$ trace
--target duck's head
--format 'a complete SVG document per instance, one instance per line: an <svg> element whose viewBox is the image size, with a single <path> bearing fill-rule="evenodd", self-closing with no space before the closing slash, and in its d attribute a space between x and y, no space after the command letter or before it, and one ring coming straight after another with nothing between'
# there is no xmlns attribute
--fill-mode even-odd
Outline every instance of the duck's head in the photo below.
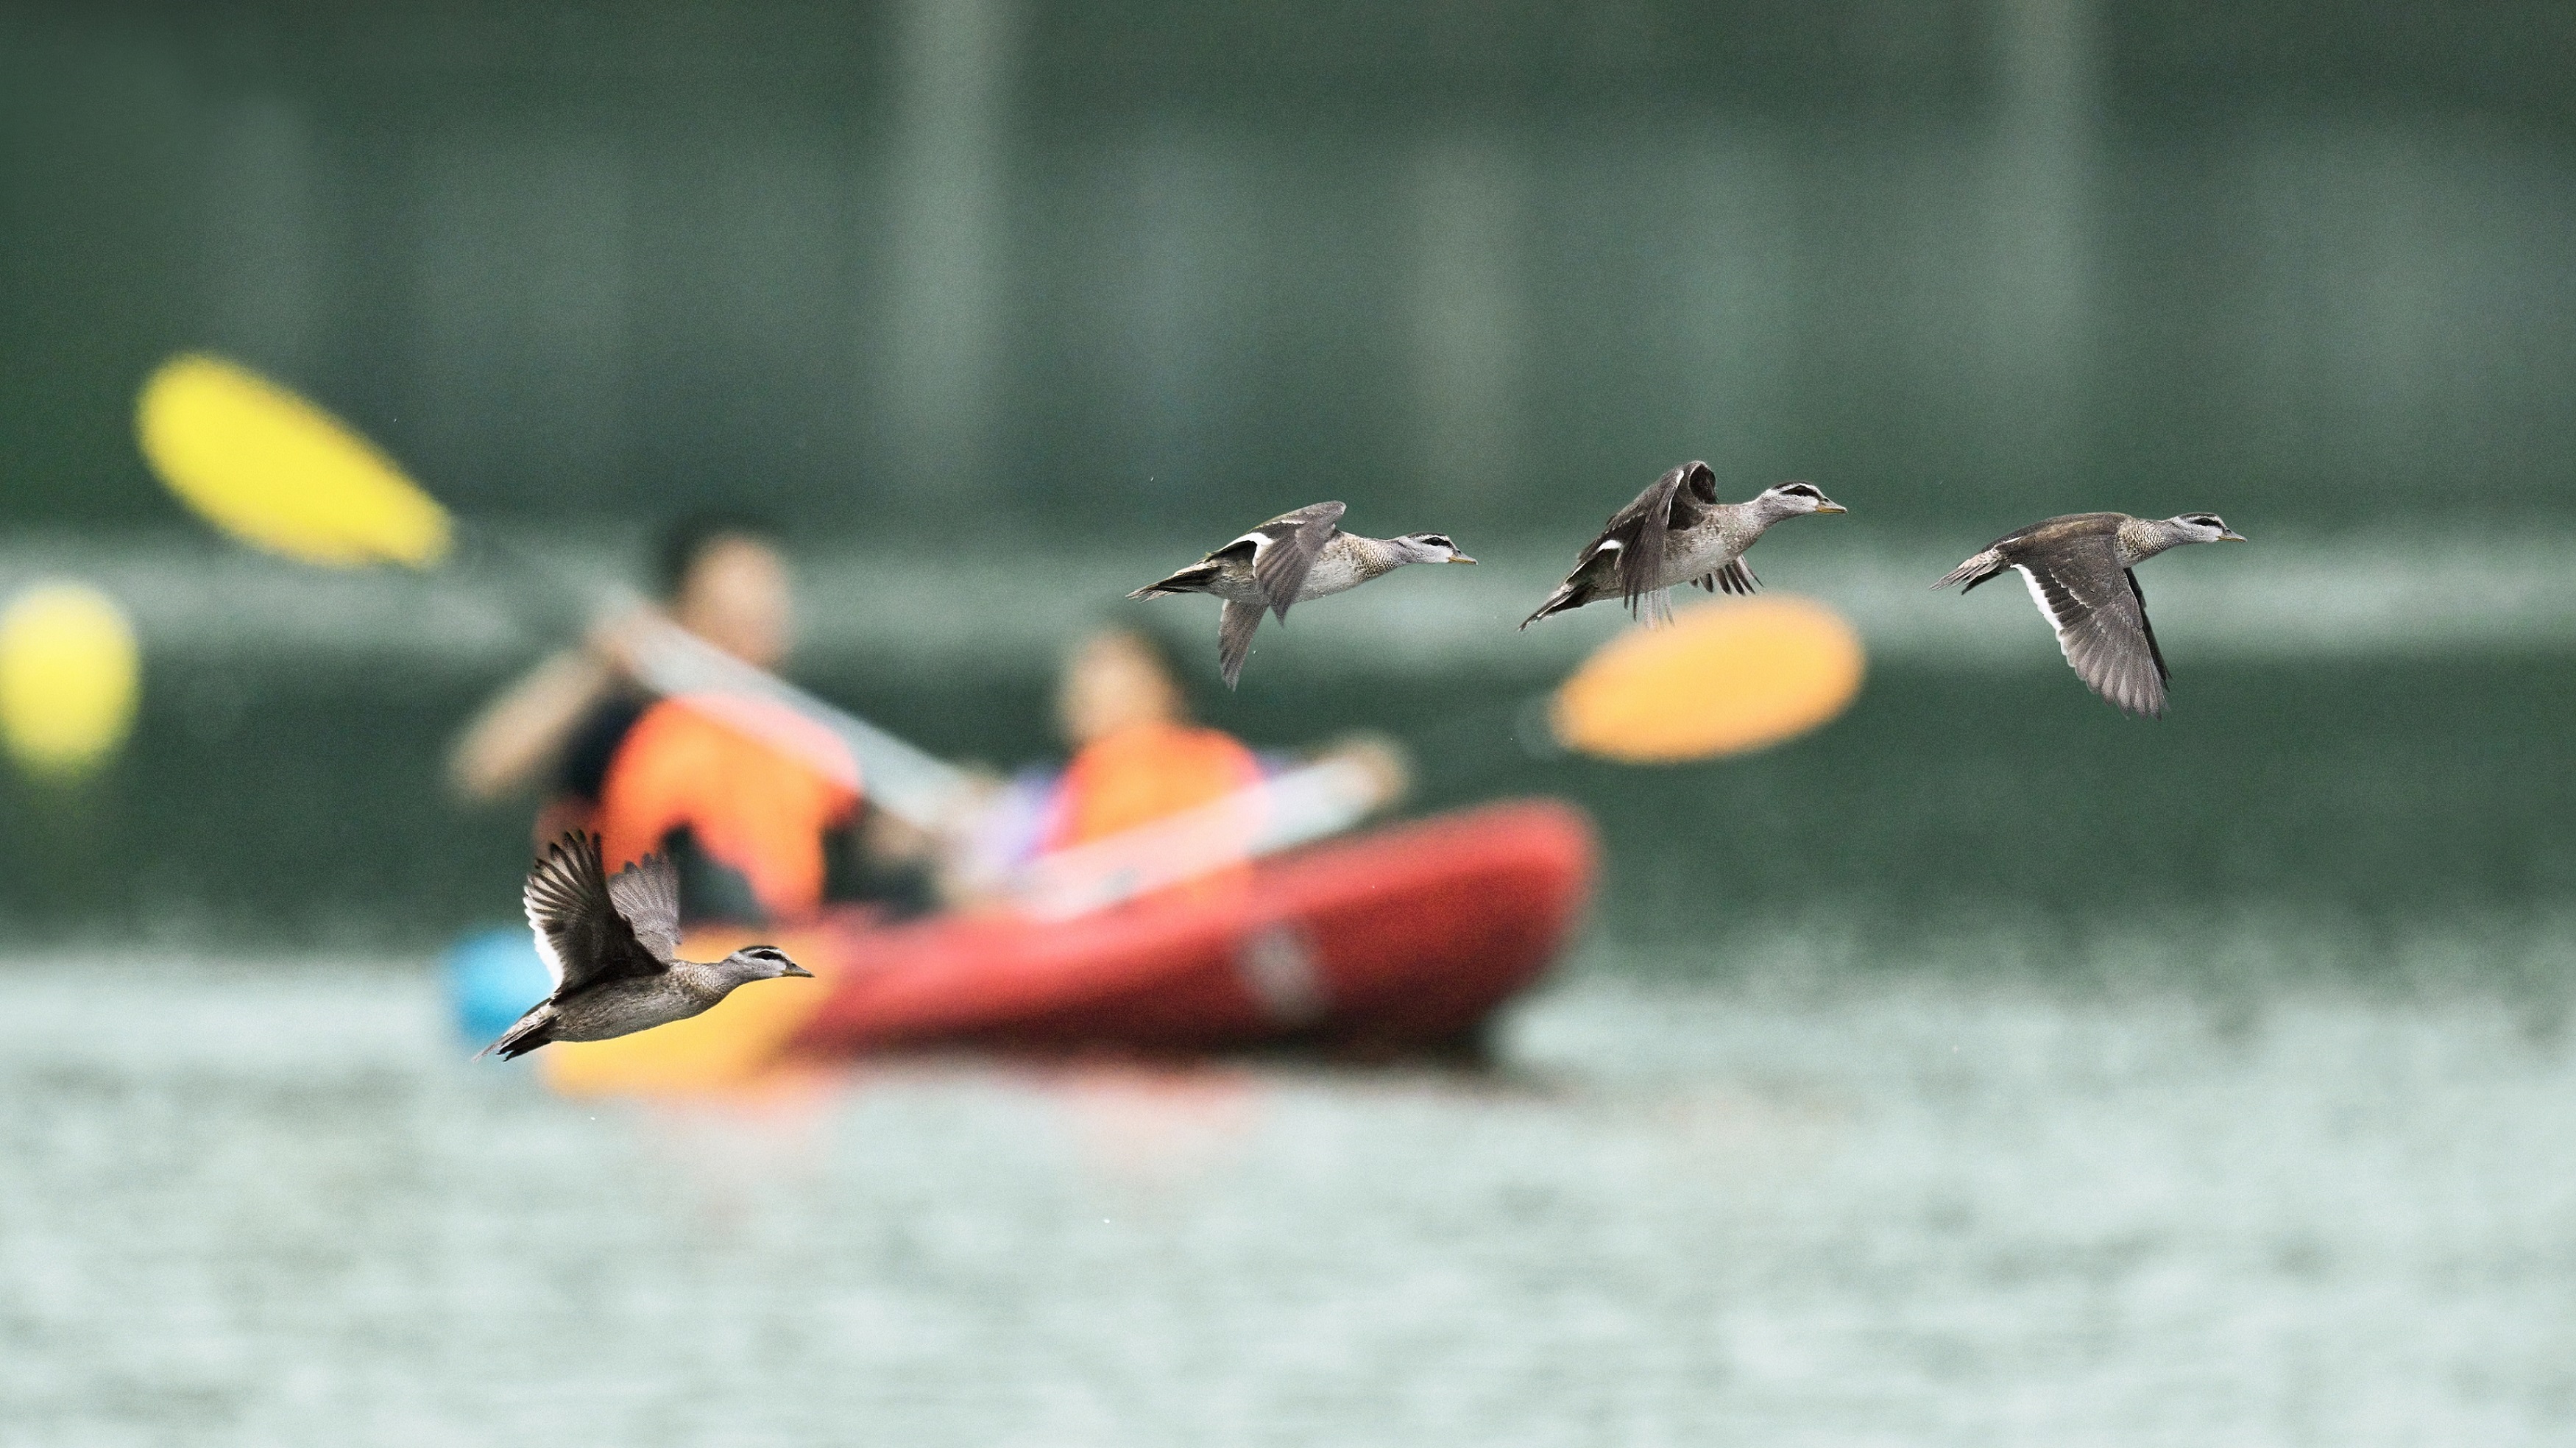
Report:
<svg viewBox="0 0 2576 1448"><path fill-rule="evenodd" d="M2221 541L2247 541L2243 536L2229 528L2219 516L2212 513L2196 512L2176 516L2166 521L2168 527L2173 530L2179 541L2191 543L2207 543Z"/></svg>
<svg viewBox="0 0 2576 1448"><path fill-rule="evenodd" d="M1390 540L1404 556L1406 563L1443 563L1474 564L1477 560L1464 554L1447 535L1432 533L1414 533Z"/></svg>
<svg viewBox="0 0 2576 1448"><path fill-rule="evenodd" d="M1775 518L1808 514L1839 514L1847 512L1846 508L1830 499L1812 484L1804 481L1789 481L1765 490L1756 501Z"/></svg>
<svg viewBox="0 0 2576 1448"><path fill-rule="evenodd" d="M812 973L795 963L785 952L767 944L754 944L734 951L723 963L733 975L744 981L791 977L810 977Z"/></svg>

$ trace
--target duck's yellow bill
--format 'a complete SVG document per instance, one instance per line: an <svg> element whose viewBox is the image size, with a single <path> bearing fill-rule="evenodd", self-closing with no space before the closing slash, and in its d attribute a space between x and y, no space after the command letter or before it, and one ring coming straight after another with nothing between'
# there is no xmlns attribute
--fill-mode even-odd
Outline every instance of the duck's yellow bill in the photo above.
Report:
<svg viewBox="0 0 2576 1448"><path fill-rule="evenodd" d="M204 354L182 354L163 364L146 382L138 402L137 431L142 452L163 483L194 511L228 534L256 546L310 563L352 568L388 562L426 569L445 558L452 530L447 513L370 442L326 411L240 365Z"/></svg>
<svg viewBox="0 0 2576 1448"><path fill-rule="evenodd" d="M1631 629L1600 649L1558 690L1550 704L1550 724L1558 743L1571 750L1629 763L1678 763L1755 750L1782 742L1827 723L1850 706L1865 674L1865 653L1855 629L1835 611L1820 602L1784 594L1736 602L1717 602L1682 611L1669 627Z"/></svg>

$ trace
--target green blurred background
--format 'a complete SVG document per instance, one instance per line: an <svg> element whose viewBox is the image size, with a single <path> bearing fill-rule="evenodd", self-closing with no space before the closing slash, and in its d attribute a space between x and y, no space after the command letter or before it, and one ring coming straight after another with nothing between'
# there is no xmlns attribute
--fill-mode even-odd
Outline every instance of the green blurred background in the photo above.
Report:
<svg viewBox="0 0 2576 1448"><path fill-rule="evenodd" d="M2576 1397L2576 770L2576 6L1911 0L363 4L0 0L0 592L68 573L120 599L142 640L142 710L124 755L80 785L0 784L0 1442L282 1444L1555 1445L2562 1445ZM467 1054L429 960L464 929L513 923L528 820L446 801L441 753L478 701L580 629L582 590L639 575L657 521L714 504L776 519L802 576L801 681L932 748L1003 767L1054 756L1046 689L1065 640L1101 620L1156 619L1182 641L1203 716L1268 746L1376 727L1418 746L1418 809L1538 792L1587 806L1607 843L1595 915L1565 972L1500 1022L1497 1073L1470 1079L1277 1063L867 1063L758 1101L576 1101ZM1603 517L1670 464L1698 456L1735 496L1803 476L1853 511L1782 526L1750 559L1770 588L1829 600L1861 629L1871 675L1849 715L1765 754L1662 771L1532 756L1514 720L1624 620L1605 607L1513 632ZM505 569L334 575L241 551L182 515L135 454L135 390L165 355L225 352L339 411L445 501L573 586L528 589ZM2009 526L2087 508L2221 511L2250 546L2178 550L2141 571L2175 681L2168 719L2125 719L2082 689L2018 588L1935 596L1924 586ZM1265 629L1239 695L1216 689L1212 605L1121 596L1264 516L1338 496L1357 532L1448 531L1483 565L1406 571Z"/></svg>
<svg viewBox="0 0 2576 1448"><path fill-rule="evenodd" d="M262 368L344 414L453 506L590 581L633 575L650 520L708 504L753 509L790 529L807 582L803 678L936 749L1006 765L1044 755L1051 651L1132 587L1262 515L1340 496L1360 531L1448 530L1488 563L1472 577L1401 578L1296 620L1208 717L1266 744L1485 713L1491 730L1436 734L1421 803L1550 790L1591 805L1613 846L1597 934L1630 962L1726 972L1766 940L1855 967L2020 958L2072 971L2102 930L2260 941L2266 957L2386 970L2424 930L2503 942L2467 957L2517 979L2555 971L2538 943L2576 888L2576 793L2566 769L2576 605L2562 562L2576 517L2576 14L2563 6L2094 5L2065 0L1785 4L959 4L13 5L0 12L0 581L67 570L100 580L138 615L148 680L138 737L114 771L78 791L8 785L0 911L21 938L420 948L510 908L524 822L443 803L438 751L477 699L579 622L493 576L325 578L203 538L145 473L131 439L134 388L163 355L207 347ZM1530 759L1507 719L1616 625L1594 617L1509 632L1600 519L1665 465L1707 457L1738 497L1789 475L1818 480L1854 514L1783 530L1754 561L1769 583L1845 607L1873 646L1871 685L1846 721L1755 759L1655 773ZM2018 595L1927 596L1918 587L2009 525L2084 508L2221 510L2256 546L2160 561L2144 577L2178 680L2168 721L2125 721L2083 693ZM1155 615L1210 654L1212 622L1184 602Z"/></svg>

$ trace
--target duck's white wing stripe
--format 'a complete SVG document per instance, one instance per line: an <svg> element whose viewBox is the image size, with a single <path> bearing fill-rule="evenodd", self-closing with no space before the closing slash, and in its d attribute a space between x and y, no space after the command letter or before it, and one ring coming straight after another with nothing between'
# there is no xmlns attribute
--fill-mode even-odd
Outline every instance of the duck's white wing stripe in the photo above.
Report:
<svg viewBox="0 0 2576 1448"><path fill-rule="evenodd" d="M2037 576L2028 565L2014 564L2014 569L2023 579L2029 595L2041 614L2051 625L2062 652L2072 661L2072 651L2069 644L2069 620L2062 617L2052 606Z"/></svg>
<svg viewBox="0 0 2576 1448"><path fill-rule="evenodd" d="M2040 611L2049 619L2067 662L2093 690L2120 708L2141 715L2161 715L2165 698L2163 672L2154 645L2147 635L2143 608L2133 585L2106 550L2103 559L2042 560L2037 568L2015 563Z"/></svg>
<svg viewBox="0 0 2576 1448"><path fill-rule="evenodd" d="M576 830L549 846L544 856L532 866L522 890L523 911L531 927L537 951L558 990L564 988L572 966L579 965L585 978L597 969L595 915L611 909L595 865L596 839ZM573 958L565 958L568 944Z"/></svg>
<svg viewBox="0 0 2576 1448"><path fill-rule="evenodd" d="M560 988L564 978L564 968L546 927L540 917L538 904L528 892L523 892L523 910L532 932L537 953L548 972L552 987Z"/></svg>

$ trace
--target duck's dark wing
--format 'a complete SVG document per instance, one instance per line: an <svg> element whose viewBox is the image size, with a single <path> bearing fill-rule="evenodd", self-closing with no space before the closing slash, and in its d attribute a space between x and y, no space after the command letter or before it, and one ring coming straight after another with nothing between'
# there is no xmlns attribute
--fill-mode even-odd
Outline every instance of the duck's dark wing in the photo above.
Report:
<svg viewBox="0 0 2576 1448"><path fill-rule="evenodd" d="M640 945L665 966L674 960L681 936L678 871L667 855L653 854L628 865L608 881L608 893L615 910L628 923Z"/></svg>
<svg viewBox="0 0 2576 1448"><path fill-rule="evenodd" d="M2146 618L2142 594L2131 573L2120 565L2111 531L2071 530L2042 540L2037 546L2004 547L2008 563L2023 574L2035 603L2052 625L2066 660L2097 694L2127 712L2142 716L2161 716L2166 702L2166 671Z"/></svg>
<svg viewBox="0 0 2576 1448"><path fill-rule="evenodd" d="M2124 572L2138 611L2138 620L2161 684L2170 684L2170 670L2162 656L2145 605L2142 588L2138 583L2133 569Z"/></svg>
<svg viewBox="0 0 2576 1448"><path fill-rule="evenodd" d="M541 955L555 976L557 1000L600 981L662 973L667 964L644 946L611 897L597 837L576 830L549 847L546 857L532 869L523 890L523 905Z"/></svg>
<svg viewBox="0 0 2576 1448"><path fill-rule="evenodd" d="M1346 511L1344 503L1335 501L1314 504L1282 515L1258 526L1244 539L1254 543L1253 580L1274 613L1284 622L1289 607L1295 602L1314 563L1338 529L1338 521Z"/></svg>
<svg viewBox="0 0 2576 1448"><path fill-rule="evenodd" d="M1739 558L1696 580L1699 586L1710 592L1723 592L1745 596L1751 595L1758 587L1758 580Z"/></svg>
<svg viewBox="0 0 2576 1448"><path fill-rule="evenodd" d="M1223 679L1229 689L1235 688L1263 614L1262 605L1227 599L1223 606L1220 618L1220 660Z"/></svg>
<svg viewBox="0 0 2576 1448"><path fill-rule="evenodd" d="M1662 577L1667 534L1698 522L1703 509L1716 505L1714 473L1706 463L1695 461L1669 470L1610 519L1603 532L1584 549L1578 569L1606 550L1614 554L1613 572L1623 601L1633 609L1639 596L1656 590Z"/></svg>

